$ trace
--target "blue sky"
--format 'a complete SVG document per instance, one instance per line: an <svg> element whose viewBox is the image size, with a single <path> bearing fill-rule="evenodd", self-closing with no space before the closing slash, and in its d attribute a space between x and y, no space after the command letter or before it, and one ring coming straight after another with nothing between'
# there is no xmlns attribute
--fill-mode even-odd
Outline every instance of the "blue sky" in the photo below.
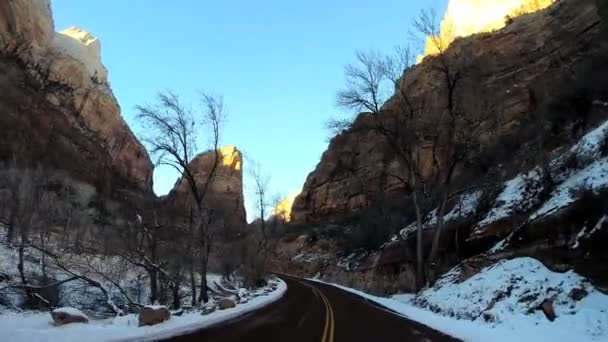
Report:
<svg viewBox="0 0 608 342"><path fill-rule="evenodd" d="M197 89L223 94L229 120L223 131L222 145L235 145L260 164L263 170L271 176L271 190L285 194L301 189L308 173L314 169L327 145L328 132L324 128L325 119L341 111L335 107L335 93L344 85L343 66L351 61L357 49L374 49L389 51L395 45L406 42L413 18L424 8L432 7L443 14L447 0L412 1L408 0L331 0L289 1L284 0L236 1L183 0L179 1L119 0L91 1L51 0L57 31L73 25L85 29L101 39L102 59L109 72L109 78L114 92L122 108L122 115L138 136L142 131L134 117L134 105L152 101L159 90L172 89L189 101L195 102ZM178 175L169 170L159 169L154 174L155 191L161 194L170 191ZM246 203L251 196L246 188Z"/></svg>

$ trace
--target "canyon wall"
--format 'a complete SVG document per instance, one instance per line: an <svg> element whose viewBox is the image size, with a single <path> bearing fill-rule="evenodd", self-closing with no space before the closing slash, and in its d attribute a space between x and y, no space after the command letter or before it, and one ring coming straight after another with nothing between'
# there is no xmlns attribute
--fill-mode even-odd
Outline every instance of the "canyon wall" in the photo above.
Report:
<svg viewBox="0 0 608 342"><path fill-rule="evenodd" d="M55 32L49 0L10 0L0 2L0 101L0 163L7 168L29 168L41 165L51 169L66 171L70 177L92 185L103 198L112 200L132 209L128 214L130 219L134 218L134 210L141 210L157 200L152 189L153 164L144 146L135 136L121 115L121 110L110 86L107 70L101 60L101 41L91 34L75 27ZM209 193L209 203L216 212L232 224L246 225L242 191L242 156L235 147L221 149L222 163ZM170 195L160 201L168 205L186 205L185 187L179 186ZM191 162L198 177L204 178L211 153L205 153Z"/></svg>
<svg viewBox="0 0 608 342"><path fill-rule="evenodd" d="M497 144L501 138L520 129L533 114L551 105L567 119L578 119L581 115L576 107L577 97L602 96L600 84L579 84L602 75L601 61L608 53L608 43L602 37L602 23L595 0L563 0L539 12L515 18L513 22L501 30L458 39L451 44L445 55L448 62L467 72L456 90L456 107L471 117L500 117L500 126L495 134L486 139L487 147ZM310 173L299 196L295 200L292 210L293 222L306 223L335 221L346 214L363 210L375 202L383 201L405 213L409 205L406 192L397 180L389 176L404 168L381 136L366 128L370 117L362 113L355 121L352 128L333 138L314 171ZM404 82L415 83L410 95L413 100L426 103L425 113L441 113L446 111L445 100L446 96L443 75L436 69L437 57L429 56L405 73ZM503 176L523 168L533 158L534 151L530 148L525 151L512 150L500 161L487 160L486 167ZM430 163L422 145L421 151L422 167ZM388 101L387 106L399 100L398 96ZM521 141L520 147L525 145L526 141ZM585 94L574 94L578 90Z"/></svg>

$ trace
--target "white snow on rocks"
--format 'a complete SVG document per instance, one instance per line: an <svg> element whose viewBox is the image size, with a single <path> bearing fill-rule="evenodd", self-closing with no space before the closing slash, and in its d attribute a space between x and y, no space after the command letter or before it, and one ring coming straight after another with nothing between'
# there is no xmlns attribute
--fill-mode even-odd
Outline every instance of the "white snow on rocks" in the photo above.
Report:
<svg viewBox="0 0 608 342"><path fill-rule="evenodd" d="M569 152L574 153L582 157L594 157L598 156L601 152L602 147L604 143L608 137L608 121L604 122L604 123L588 133L584 136L581 139L576 145L575 144Z"/></svg>
<svg viewBox="0 0 608 342"><path fill-rule="evenodd" d="M578 170L574 172L552 192L550 199L543 204L542 207L532 214L530 218L534 219L551 214L569 205L577 200L577 196L581 191L588 190L596 191L604 188L608 186L608 158L603 158L594 162L581 170Z"/></svg>
<svg viewBox="0 0 608 342"><path fill-rule="evenodd" d="M62 308L57 308L52 311L54 313L61 314L61 313L72 316L77 317L88 318L83 312L75 308L69 307L60 307Z"/></svg>
<svg viewBox="0 0 608 342"><path fill-rule="evenodd" d="M444 216L444 222L448 222L462 218L464 218L474 213L477 207L481 194L480 190L479 192L467 193L460 196L456 205L448 212ZM433 228L437 222L437 213L438 209L436 207L428 216L430 217L423 223L423 229ZM416 231L416 224L415 222L398 232L402 239L407 239L410 235Z"/></svg>
<svg viewBox="0 0 608 342"><path fill-rule="evenodd" d="M504 188L496 200L496 204L477 225L475 233L481 232L485 226L510 216L515 211L528 209L532 204L534 199L540 190L538 184L541 177L541 172L537 168L525 174L519 175L506 182Z"/></svg>
<svg viewBox="0 0 608 342"><path fill-rule="evenodd" d="M573 271L562 273L552 272L537 260L523 257L511 260L504 260L483 270L478 274L459 284L454 277L456 269L446 275L432 288L425 290L415 298L415 303L440 312L444 315L486 324L514 334L518 332L521 337L534 336L536 341L537 337L545 335L543 341L555 338L564 341L606 341L608 337L608 296L594 289L592 285ZM553 322L548 321L544 314L538 308L544 300L551 300L558 318ZM574 289L584 290L589 294L578 302L569 296Z"/></svg>
<svg viewBox="0 0 608 342"><path fill-rule="evenodd" d="M539 195L543 189L541 180L542 172L537 168L523 174L518 175L505 183L504 188L496 200L496 204L476 226L473 235L481 233L489 225L502 219L508 218L514 211L527 212L536 205L541 205L528 217L533 220L552 214L576 201L581 191L588 190L597 191L608 187L608 157L602 157L602 149L608 139L608 121L602 124L582 137L577 143L564 154L556 158L551 162L550 167L554 180L558 183L544 203L538 203ZM567 169L567 159L574 157L578 160L576 169Z"/></svg>

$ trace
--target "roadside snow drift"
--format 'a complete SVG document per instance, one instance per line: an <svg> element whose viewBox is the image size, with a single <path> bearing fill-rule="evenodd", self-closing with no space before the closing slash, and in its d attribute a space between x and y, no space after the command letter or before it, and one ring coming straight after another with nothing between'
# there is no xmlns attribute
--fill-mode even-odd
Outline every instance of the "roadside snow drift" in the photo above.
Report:
<svg viewBox="0 0 608 342"><path fill-rule="evenodd" d="M186 313L179 317L173 316L168 321L154 326L138 327L138 316L133 314L102 320L93 320L88 324L76 323L58 327L52 325L51 315L47 312L29 313L6 313L0 315L0 341L23 342L43 341L64 342L128 341L149 341L153 339L162 339L184 334L224 322L265 306L281 298L287 289L286 283L276 278L276 291L265 293L251 299L247 302L239 304L234 309L219 310L207 315L202 315L198 312Z"/></svg>

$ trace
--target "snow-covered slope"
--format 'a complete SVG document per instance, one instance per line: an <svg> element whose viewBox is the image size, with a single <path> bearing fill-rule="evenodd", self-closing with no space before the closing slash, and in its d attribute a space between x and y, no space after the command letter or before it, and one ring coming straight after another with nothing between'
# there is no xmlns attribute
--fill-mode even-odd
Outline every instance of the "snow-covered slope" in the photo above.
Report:
<svg viewBox="0 0 608 342"><path fill-rule="evenodd" d="M578 199L581 193L588 190L596 192L608 188L608 120L585 135L572 147L564 153L556 157L549 165L549 170L555 185L552 189L547 189L543 181L544 174L539 167L517 175L502 184L502 188L490 209L482 217L471 232L471 239L484 234L487 228L499 221L509 219L514 213L523 214L531 221L553 214L573 203ZM472 215L476 213L481 191L462 194L455 207L445 215L445 222L455 221ZM437 220L435 208L428 216L423 225L424 229L433 229ZM416 229L414 222L400 231L400 237L405 240L412 236ZM546 199L540 195L547 193Z"/></svg>
<svg viewBox="0 0 608 342"><path fill-rule="evenodd" d="M337 286L376 302L398 313L455 337L471 342L533 341L538 342L551 342L608 341L608 296L598 291L582 277L574 272L558 273L550 271L539 261L528 257L502 261L495 265L484 269L478 274L465 281L458 283L457 268L446 274L436 285L421 292L418 296L408 295L396 295L391 298L378 297L341 286ZM538 307L544 300L551 300L557 317L553 322L549 321ZM574 289L583 297L575 301Z"/></svg>

